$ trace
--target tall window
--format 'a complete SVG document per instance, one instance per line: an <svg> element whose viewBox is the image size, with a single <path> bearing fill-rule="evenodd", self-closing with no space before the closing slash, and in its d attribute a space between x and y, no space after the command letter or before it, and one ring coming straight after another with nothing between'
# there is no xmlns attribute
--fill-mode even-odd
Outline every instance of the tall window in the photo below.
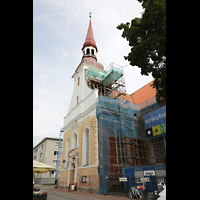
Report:
<svg viewBox="0 0 200 200"><path fill-rule="evenodd" d="M77 133L74 133L72 137L72 148L77 148Z"/></svg>
<svg viewBox="0 0 200 200"><path fill-rule="evenodd" d="M79 102L79 96L77 96L77 106Z"/></svg>
<svg viewBox="0 0 200 200"><path fill-rule="evenodd" d="M68 159L69 147L69 138L68 138L66 143L65 156L65 166L63 167L67 168L67 165L68 161L67 163Z"/></svg>
<svg viewBox="0 0 200 200"><path fill-rule="evenodd" d="M87 129L86 136L86 165L89 165L89 129Z"/></svg>
<svg viewBox="0 0 200 200"><path fill-rule="evenodd" d="M74 145L76 149L77 147L77 134L75 134L75 144Z"/></svg>
<svg viewBox="0 0 200 200"><path fill-rule="evenodd" d="M80 77L78 77L78 87L80 83Z"/></svg>
<svg viewBox="0 0 200 200"><path fill-rule="evenodd" d="M91 49L87 48L87 54L90 54L90 50Z"/></svg>
<svg viewBox="0 0 200 200"><path fill-rule="evenodd" d="M83 134L83 140L82 149L83 147L82 152L82 164L83 166L88 165L89 165L89 129L87 128L85 128Z"/></svg>

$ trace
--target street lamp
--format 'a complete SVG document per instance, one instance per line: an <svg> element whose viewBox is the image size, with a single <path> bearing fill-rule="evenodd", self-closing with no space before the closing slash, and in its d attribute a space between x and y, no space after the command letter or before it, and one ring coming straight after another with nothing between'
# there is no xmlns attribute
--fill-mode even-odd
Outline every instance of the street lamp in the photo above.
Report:
<svg viewBox="0 0 200 200"><path fill-rule="evenodd" d="M61 162L60 158L61 156L62 142L61 133L64 132L60 127L60 133L58 147L57 161L56 164L56 174L58 185L59 183L59 175Z"/></svg>

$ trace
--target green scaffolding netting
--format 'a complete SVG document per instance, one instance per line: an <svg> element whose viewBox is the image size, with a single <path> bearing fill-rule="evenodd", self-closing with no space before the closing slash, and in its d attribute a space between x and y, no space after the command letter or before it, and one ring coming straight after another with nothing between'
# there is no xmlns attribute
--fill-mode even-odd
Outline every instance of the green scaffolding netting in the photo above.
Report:
<svg viewBox="0 0 200 200"><path fill-rule="evenodd" d="M87 81L92 80L96 81L97 82L103 83L105 87L110 85L114 81L116 81L122 76L123 72L122 70L117 68L113 66L106 72L101 70L93 67L88 67L86 70L86 79Z"/></svg>
<svg viewBox="0 0 200 200"><path fill-rule="evenodd" d="M136 135L133 116L134 112L132 108L131 103L120 99L109 99L101 95L96 100L97 105L96 114L98 120L99 128L99 162L100 168L99 172L100 178L100 182L99 193L102 194L105 192L105 186L106 182L104 180L106 176L109 176L110 172L110 167L113 163L116 164L116 160L118 160L117 155L115 155L116 149L111 145L115 145L115 141L119 140L122 137L132 138L136 138Z"/></svg>
<svg viewBox="0 0 200 200"><path fill-rule="evenodd" d="M103 80L106 73L103 71L99 69L92 67L88 67L86 70L86 79L87 81L92 80L96 81L101 83Z"/></svg>
<svg viewBox="0 0 200 200"><path fill-rule="evenodd" d="M112 66L107 72L104 77L104 78L103 82L104 86L108 86L112 84L113 81L116 81L122 76L123 72L122 70L113 66Z"/></svg>

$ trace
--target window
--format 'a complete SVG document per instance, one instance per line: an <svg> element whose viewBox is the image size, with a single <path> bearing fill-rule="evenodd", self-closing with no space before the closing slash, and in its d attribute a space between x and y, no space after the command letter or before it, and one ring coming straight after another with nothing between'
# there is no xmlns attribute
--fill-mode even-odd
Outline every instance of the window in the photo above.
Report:
<svg viewBox="0 0 200 200"><path fill-rule="evenodd" d="M89 165L89 129L87 129L86 136L86 165Z"/></svg>
<svg viewBox="0 0 200 200"><path fill-rule="evenodd" d="M59 143L60 142L55 142L55 147L57 147Z"/></svg>
<svg viewBox="0 0 200 200"><path fill-rule="evenodd" d="M94 54L94 49L91 50L92 54L93 56Z"/></svg>
<svg viewBox="0 0 200 200"><path fill-rule="evenodd" d="M87 54L90 54L90 49L88 47L87 52Z"/></svg>
<svg viewBox="0 0 200 200"><path fill-rule="evenodd" d="M88 165L89 165L89 129L87 128L85 128L83 134L83 140L82 149L83 147L82 152L82 164L83 166Z"/></svg>
<svg viewBox="0 0 200 200"><path fill-rule="evenodd" d="M77 106L79 102L79 96L77 96Z"/></svg>
<svg viewBox="0 0 200 200"><path fill-rule="evenodd" d="M75 134L74 147L75 148L77 148L77 134Z"/></svg>
<svg viewBox="0 0 200 200"><path fill-rule="evenodd" d="M58 151L54 151L54 155L58 155Z"/></svg>
<svg viewBox="0 0 200 200"><path fill-rule="evenodd" d="M77 133L74 133L72 137L72 149L77 148Z"/></svg>
<svg viewBox="0 0 200 200"><path fill-rule="evenodd" d="M69 138L68 138L66 143L65 156L65 161L64 168L67 168L68 155L69 151Z"/></svg>
<svg viewBox="0 0 200 200"><path fill-rule="evenodd" d="M58 160L53 160L53 165L56 165L57 161Z"/></svg>
<svg viewBox="0 0 200 200"><path fill-rule="evenodd" d="M42 157L42 153L40 153L40 159Z"/></svg>
<svg viewBox="0 0 200 200"><path fill-rule="evenodd" d="M78 87L80 83L80 77L78 77Z"/></svg>

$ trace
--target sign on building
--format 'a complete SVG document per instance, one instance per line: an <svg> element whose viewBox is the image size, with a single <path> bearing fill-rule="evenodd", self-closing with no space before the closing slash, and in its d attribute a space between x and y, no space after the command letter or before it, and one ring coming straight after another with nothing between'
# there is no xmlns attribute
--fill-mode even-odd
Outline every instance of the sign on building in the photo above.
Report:
<svg viewBox="0 0 200 200"><path fill-rule="evenodd" d="M149 175L155 176L155 171L153 170L144 170L144 176L151 176Z"/></svg>
<svg viewBox="0 0 200 200"><path fill-rule="evenodd" d="M120 180L118 181L127 181L127 177L122 177L118 179Z"/></svg>
<svg viewBox="0 0 200 200"><path fill-rule="evenodd" d="M166 106L163 106L159 108L144 115L143 116L145 131L147 137L155 136L159 135L163 133L166 133Z"/></svg>
<svg viewBox="0 0 200 200"><path fill-rule="evenodd" d="M149 177L143 178L144 177L140 178L141 180L141 182L150 182L150 181Z"/></svg>

